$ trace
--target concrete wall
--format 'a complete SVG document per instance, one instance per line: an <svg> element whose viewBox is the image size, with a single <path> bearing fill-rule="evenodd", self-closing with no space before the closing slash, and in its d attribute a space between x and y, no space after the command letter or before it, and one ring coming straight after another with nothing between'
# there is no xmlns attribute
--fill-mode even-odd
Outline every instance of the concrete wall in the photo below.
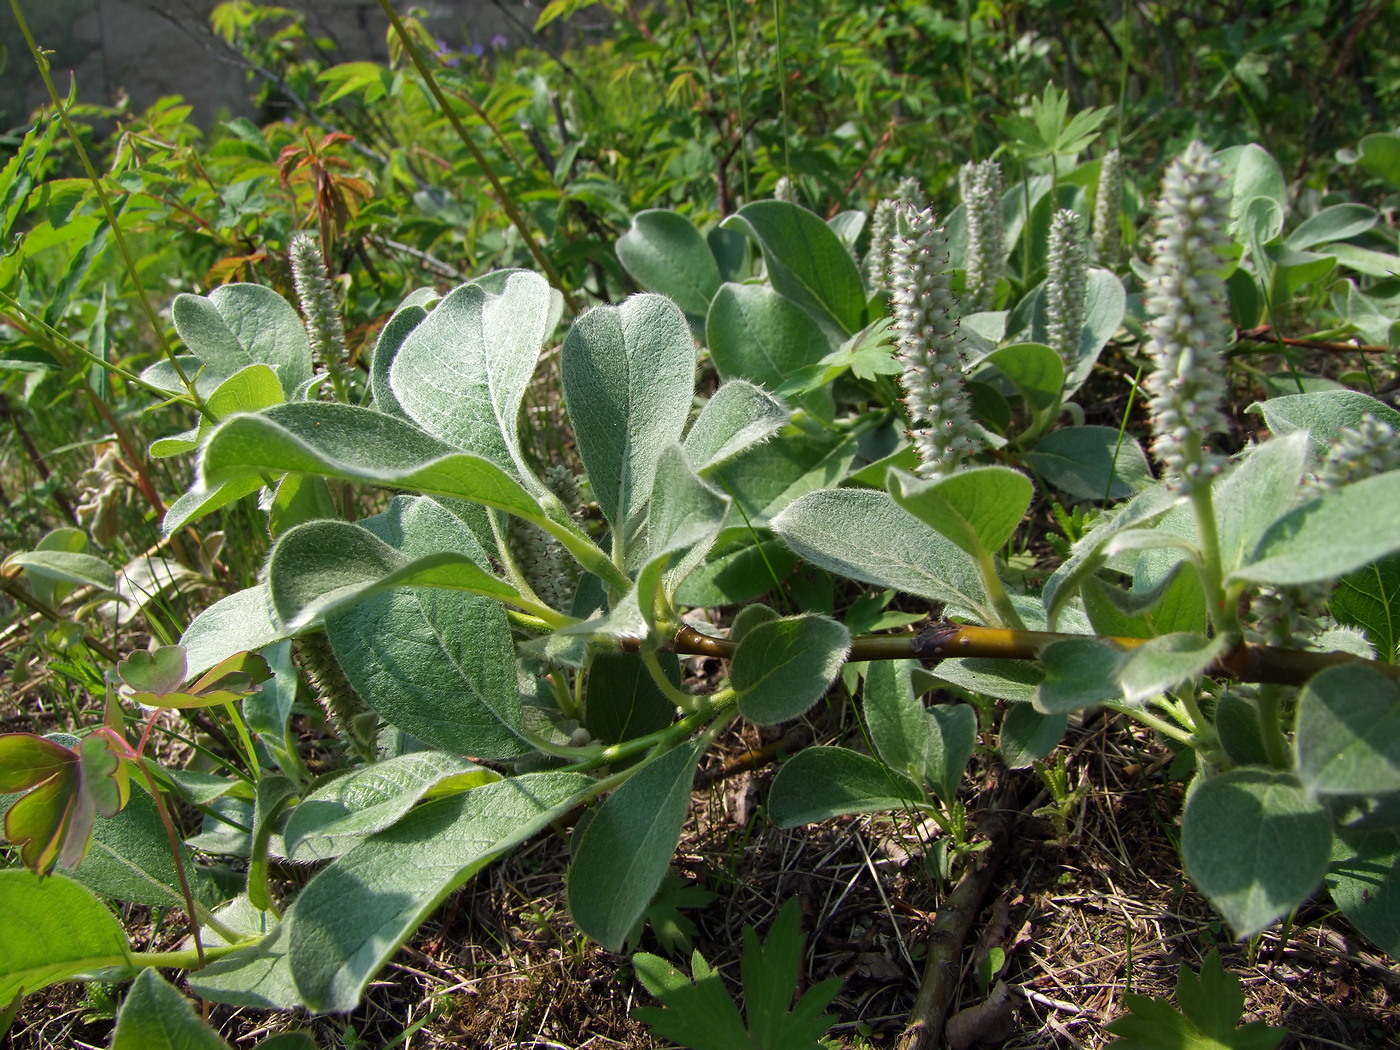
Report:
<svg viewBox="0 0 1400 1050"><path fill-rule="evenodd" d="M20 0L38 45L54 52L50 59L57 87L66 93L70 70L77 78L79 100L106 104L125 92L138 112L163 95L179 94L194 106L194 119L205 125L223 112L251 115L245 72L208 27L209 15L219 0ZM489 40L500 34L513 43L525 42L544 0L416 0L415 5L426 10L431 31L455 48ZM335 41L339 61L385 58L388 24L376 0L281 0L280 6L307 12L310 33ZM25 125L32 111L48 99L7 3L0 3L0 43L5 57L0 76L0 130ZM406 10L405 0L396 0L396 9Z"/></svg>

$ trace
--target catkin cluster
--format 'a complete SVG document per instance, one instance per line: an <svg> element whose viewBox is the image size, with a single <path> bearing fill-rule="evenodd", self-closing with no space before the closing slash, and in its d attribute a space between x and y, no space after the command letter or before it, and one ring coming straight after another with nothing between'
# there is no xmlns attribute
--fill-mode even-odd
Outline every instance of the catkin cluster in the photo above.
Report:
<svg viewBox="0 0 1400 1050"><path fill-rule="evenodd" d="M1218 271L1229 243L1227 182L1218 162L1204 145L1195 141L1167 168L1156 213L1153 264L1146 286L1145 306L1150 317L1147 350L1154 367L1147 380L1154 436L1153 451L1169 480L1187 493L1204 484L1224 466L1225 458L1205 446L1211 436L1227 431L1222 407L1225 395L1223 355L1234 334L1227 314L1225 287Z"/></svg>
<svg viewBox="0 0 1400 1050"><path fill-rule="evenodd" d="M981 449L981 434L971 416L964 389L962 341L955 298L951 290L947 241L943 228L937 225L932 210L920 212L901 204L898 214L899 229L894 241L891 275L895 324L903 370L901 380L911 424L911 437L920 461L918 473L927 478L951 473L961 461Z"/></svg>

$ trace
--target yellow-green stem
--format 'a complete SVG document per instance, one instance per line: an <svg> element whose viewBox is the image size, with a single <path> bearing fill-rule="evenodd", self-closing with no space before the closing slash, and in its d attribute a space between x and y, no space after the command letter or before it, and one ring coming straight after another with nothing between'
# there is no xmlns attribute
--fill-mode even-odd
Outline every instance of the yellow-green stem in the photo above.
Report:
<svg viewBox="0 0 1400 1050"><path fill-rule="evenodd" d="M533 257L555 287L559 290L571 312L579 313L580 303L567 287L515 205L513 198L446 98L412 38L389 0L378 0L380 5L414 66L422 77L427 88L491 185L498 202L511 222L520 233Z"/></svg>

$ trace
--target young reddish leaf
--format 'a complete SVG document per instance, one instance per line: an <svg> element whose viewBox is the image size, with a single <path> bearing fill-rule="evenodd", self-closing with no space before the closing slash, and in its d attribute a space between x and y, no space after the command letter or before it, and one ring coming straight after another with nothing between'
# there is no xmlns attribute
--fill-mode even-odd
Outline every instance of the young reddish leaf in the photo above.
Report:
<svg viewBox="0 0 1400 1050"><path fill-rule="evenodd" d="M83 797L78 755L50 741L22 733L0 739L8 742L17 737L27 737L27 745L20 749L29 769L28 793L11 806L5 820L5 836L20 849L21 862L37 874L47 874L61 857L67 867L75 867L82 859L94 825L94 807L91 799ZM45 769L40 764L41 757L49 763ZM6 750L16 750L12 743Z"/></svg>
<svg viewBox="0 0 1400 1050"><path fill-rule="evenodd" d="M187 676L186 656L183 647L176 645L166 645L152 651L136 650L118 664L118 675L134 691L160 694L178 690Z"/></svg>
<svg viewBox="0 0 1400 1050"><path fill-rule="evenodd" d="M57 861L70 870L81 865L93 834L96 812L113 817L129 799L128 771L118 743L106 730L98 730L71 750L49 740L27 734L0 735L0 792L28 792L11 806L4 820L5 836L20 849L21 862L37 874L47 874Z"/></svg>
<svg viewBox="0 0 1400 1050"><path fill-rule="evenodd" d="M98 731L83 739L78 749L82 788L91 799L97 812L108 818L115 816L128 802L130 790L129 769L123 755L116 749L114 740L107 733Z"/></svg>
<svg viewBox="0 0 1400 1050"><path fill-rule="evenodd" d="M186 689L180 689L186 675L186 657L183 647L175 645L160 648L151 653L135 652L118 666L125 685L123 697L143 706L183 709L212 706L235 701L256 691L258 684L271 677L271 672L262 657L246 652L236 653L209 670Z"/></svg>
<svg viewBox="0 0 1400 1050"><path fill-rule="evenodd" d="M16 733L0 735L0 794L13 794L25 791L50 778L62 769L64 764L73 760L72 753L57 743L32 734Z"/></svg>

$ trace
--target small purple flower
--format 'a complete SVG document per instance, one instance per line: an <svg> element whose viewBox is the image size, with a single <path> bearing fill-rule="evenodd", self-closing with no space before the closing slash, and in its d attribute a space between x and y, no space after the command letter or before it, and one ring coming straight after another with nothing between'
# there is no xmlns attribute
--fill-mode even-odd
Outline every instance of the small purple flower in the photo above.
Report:
<svg viewBox="0 0 1400 1050"><path fill-rule="evenodd" d="M483 56L485 52L485 46L478 42L472 45L470 49L472 55L479 58Z"/></svg>
<svg viewBox="0 0 1400 1050"><path fill-rule="evenodd" d="M434 38L434 54L445 67L456 67L460 62L460 55L451 49L444 38Z"/></svg>
<svg viewBox="0 0 1400 1050"><path fill-rule="evenodd" d="M498 51L502 50L508 46L509 41L503 34L495 34L491 39L491 46L493 50Z"/></svg>

